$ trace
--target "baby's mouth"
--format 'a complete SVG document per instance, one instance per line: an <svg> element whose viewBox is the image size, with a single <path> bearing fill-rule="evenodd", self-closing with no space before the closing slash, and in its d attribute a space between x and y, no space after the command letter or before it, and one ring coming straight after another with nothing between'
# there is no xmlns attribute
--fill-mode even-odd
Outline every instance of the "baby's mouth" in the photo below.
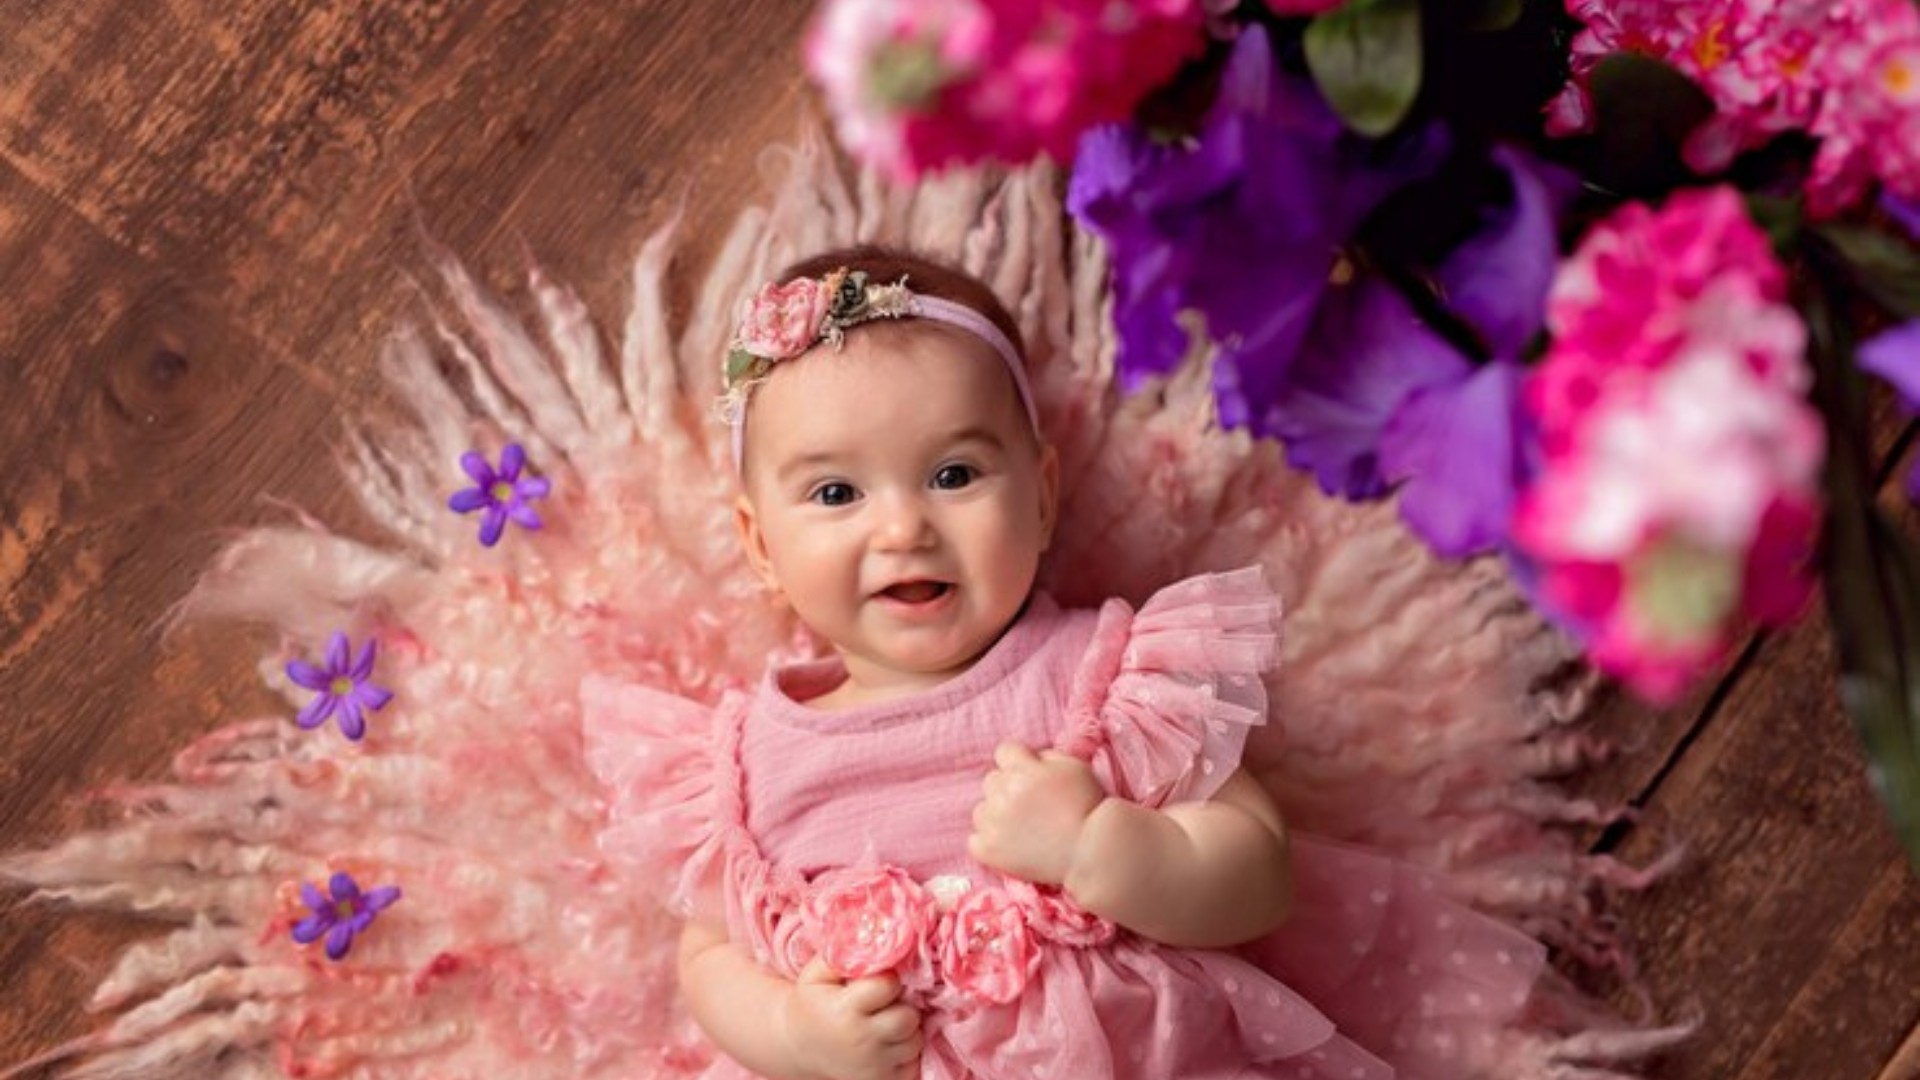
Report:
<svg viewBox="0 0 1920 1080"><path fill-rule="evenodd" d="M942 598L952 589L952 585L945 582L926 580L897 583L881 591L881 595L896 601L909 604L920 604L932 602Z"/></svg>

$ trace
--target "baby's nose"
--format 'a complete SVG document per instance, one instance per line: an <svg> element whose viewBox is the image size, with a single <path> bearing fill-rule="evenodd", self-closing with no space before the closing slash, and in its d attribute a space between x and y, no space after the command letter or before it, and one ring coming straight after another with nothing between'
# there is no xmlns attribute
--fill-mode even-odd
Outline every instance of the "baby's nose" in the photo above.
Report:
<svg viewBox="0 0 1920 1080"><path fill-rule="evenodd" d="M910 549L924 546L930 542L933 534L930 518L920 500L907 496L894 496L878 500L879 520L876 529L876 544L884 549Z"/></svg>

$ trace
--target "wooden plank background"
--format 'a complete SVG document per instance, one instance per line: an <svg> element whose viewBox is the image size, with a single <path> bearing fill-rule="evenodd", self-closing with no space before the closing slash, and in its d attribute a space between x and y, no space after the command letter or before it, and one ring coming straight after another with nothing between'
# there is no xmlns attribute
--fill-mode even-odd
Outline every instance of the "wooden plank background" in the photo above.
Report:
<svg viewBox="0 0 1920 1080"><path fill-rule="evenodd" d="M226 534L297 504L335 522L357 520L326 449L344 417L385 406L374 366L379 339L406 308L405 274L421 270L421 236L432 236L507 289L536 260L602 312L620 312L626 263L650 226L683 205L696 251L760 184L754 162L761 145L790 133L805 100L795 49L811 0L744 5L654 0L345 0L116 3L111 0L0 0L0 462L0 848L45 841L86 819L79 792L115 778L159 776L171 751L224 719L275 706L256 685L247 630L209 625L162 637L160 623ZM1858 747L1837 707L1828 634L1818 619L1752 644L1686 704L1656 713L1616 697L1601 704L1599 726L1631 750L1578 782L1591 797L1639 806L1638 824L1593 835L1594 846L1642 863L1680 842L1692 856L1683 872L1617 908L1652 1002L1666 1016L1699 1016L1702 1036L1654 1066L1658 1077L1762 1080L1891 1080L1920 1077L1920 890L1866 789ZM142 930L124 919L60 914L0 897L0 1062L20 1059L87 1028L83 1000L114 947Z"/></svg>

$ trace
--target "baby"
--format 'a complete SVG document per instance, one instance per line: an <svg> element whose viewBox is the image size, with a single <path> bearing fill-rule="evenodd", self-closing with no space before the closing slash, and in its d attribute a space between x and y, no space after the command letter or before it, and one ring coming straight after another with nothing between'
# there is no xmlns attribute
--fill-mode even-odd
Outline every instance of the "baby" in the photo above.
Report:
<svg viewBox="0 0 1920 1080"><path fill-rule="evenodd" d="M984 284L903 252L863 248L828 253L795 265L751 300L727 363L728 410L741 486L737 526L751 567L832 650L829 658L772 670L753 694L731 695L712 710L641 687L595 681L584 692L590 753L616 791L604 848L665 872L685 923L678 972L692 1015L722 1053L707 1076L829 1080L911 1077L1328 1078L1374 1080L1395 1076L1392 1046L1363 1048L1327 1016L1401 1008L1410 943L1450 927L1452 904L1387 896L1394 874L1354 872L1344 910L1377 912L1335 965L1314 961L1334 1002L1311 1000L1241 945L1267 938L1289 913L1298 856L1272 799L1237 763L1249 728L1265 721L1261 675L1275 662L1277 604L1257 570L1202 576L1163 589L1137 611L1115 599L1096 611L1063 611L1034 585L1059 507L1059 464L1038 423L1015 324ZM700 740L653 735L675 731L711 732Z"/></svg>

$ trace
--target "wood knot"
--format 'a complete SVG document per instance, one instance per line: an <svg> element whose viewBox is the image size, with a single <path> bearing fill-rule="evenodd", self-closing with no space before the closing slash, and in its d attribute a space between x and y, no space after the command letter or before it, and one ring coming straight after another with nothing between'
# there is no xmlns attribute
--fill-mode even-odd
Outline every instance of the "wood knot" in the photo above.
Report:
<svg viewBox="0 0 1920 1080"><path fill-rule="evenodd" d="M163 391L171 388L176 382L187 374L190 364L186 357L169 348L158 348L151 353L148 362L148 379L157 388Z"/></svg>
<svg viewBox="0 0 1920 1080"><path fill-rule="evenodd" d="M233 391L207 370L194 335L169 320L157 326L135 316L124 329L116 348L112 347L105 364L101 389L107 415L141 431L169 431L168 437L183 436L201 425Z"/></svg>

